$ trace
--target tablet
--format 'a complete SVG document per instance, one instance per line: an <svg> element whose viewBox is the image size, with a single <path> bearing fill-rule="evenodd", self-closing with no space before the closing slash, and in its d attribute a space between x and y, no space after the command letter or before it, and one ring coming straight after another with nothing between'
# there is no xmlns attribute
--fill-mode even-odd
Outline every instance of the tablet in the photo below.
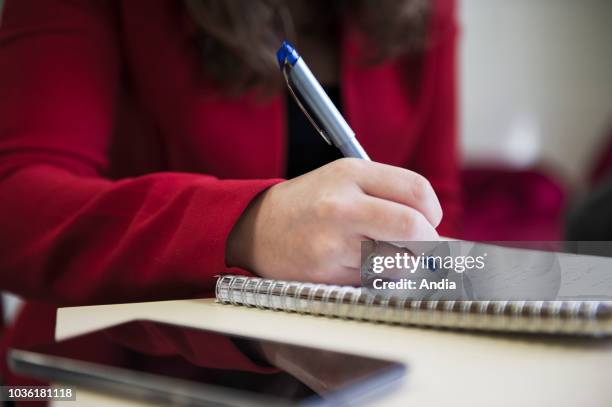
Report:
<svg viewBox="0 0 612 407"><path fill-rule="evenodd" d="M365 402L372 402L394 389L407 372L405 365L396 362L234 335L144 320L130 322L85 335L31 349L11 349L9 353L9 365L16 374L43 381L132 398L147 402L181 405L250 406L296 405L331 406L354 405Z"/></svg>

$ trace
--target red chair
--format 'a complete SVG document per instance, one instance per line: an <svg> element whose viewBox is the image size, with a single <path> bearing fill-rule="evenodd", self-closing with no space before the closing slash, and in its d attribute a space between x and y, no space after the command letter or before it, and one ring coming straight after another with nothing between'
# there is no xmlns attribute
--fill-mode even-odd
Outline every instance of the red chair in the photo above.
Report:
<svg viewBox="0 0 612 407"><path fill-rule="evenodd" d="M556 241L562 239L563 232L564 212L567 194L564 186L542 170L535 169L519 170L490 166L474 166L463 170L462 177L464 216L462 239L476 241Z"/></svg>

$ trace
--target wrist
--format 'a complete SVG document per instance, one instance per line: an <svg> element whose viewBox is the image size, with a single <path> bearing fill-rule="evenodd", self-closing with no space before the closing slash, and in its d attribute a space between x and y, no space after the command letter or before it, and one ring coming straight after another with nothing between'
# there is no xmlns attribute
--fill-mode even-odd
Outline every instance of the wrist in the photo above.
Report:
<svg viewBox="0 0 612 407"><path fill-rule="evenodd" d="M262 205L265 196L270 189L267 189L258 194L248 205L236 222L229 235L226 243L225 258L226 266L231 267L238 267L255 273L253 261L254 257L255 249L257 219L260 215L262 211Z"/></svg>

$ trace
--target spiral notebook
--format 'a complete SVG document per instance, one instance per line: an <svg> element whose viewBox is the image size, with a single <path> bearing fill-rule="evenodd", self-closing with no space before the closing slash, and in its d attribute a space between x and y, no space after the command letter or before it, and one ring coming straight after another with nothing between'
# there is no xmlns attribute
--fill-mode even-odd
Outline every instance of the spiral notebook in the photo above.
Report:
<svg viewBox="0 0 612 407"><path fill-rule="evenodd" d="M339 318L394 324L470 330L556 334L592 336L612 336L612 302L602 301L425 301L401 299L396 297L383 298L360 288L274 280L232 275L225 275L218 278L216 286L216 300L221 303Z"/></svg>

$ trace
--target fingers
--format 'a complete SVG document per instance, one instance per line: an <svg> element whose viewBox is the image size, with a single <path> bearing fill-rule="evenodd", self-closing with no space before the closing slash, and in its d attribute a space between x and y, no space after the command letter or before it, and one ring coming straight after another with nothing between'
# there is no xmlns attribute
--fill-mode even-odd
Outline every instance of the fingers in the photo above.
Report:
<svg viewBox="0 0 612 407"><path fill-rule="evenodd" d="M361 189L368 195L411 207L421 213L433 227L437 227L442 219L442 210L438 199L430 183L422 176L414 172L401 168L373 162L352 163L356 166L363 166L362 170L355 169L359 174L356 180Z"/></svg>
<svg viewBox="0 0 612 407"><path fill-rule="evenodd" d="M350 239L345 243L345 248L342 254L342 265L346 267L356 269L360 269L361 265L361 247L362 241L370 240L366 236L358 235Z"/></svg>
<svg viewBox="0 0 612 407"><path fill-rule="evenodd" d="M317 274L313 276L312 282L316 283L329 284L346 285L359 286L361 283L360 269L350 267L338 266Z"/></svg>
<svg viewBox="0 0 612 407"><path fill-rule="evenodd" d="M363 215L355 219L357 229L361 233L371 239L383 241L435 241L439 240L439 236L435 229L422 213L411 207L394 202L370 196L364 196L358 204Z"/></svg>

